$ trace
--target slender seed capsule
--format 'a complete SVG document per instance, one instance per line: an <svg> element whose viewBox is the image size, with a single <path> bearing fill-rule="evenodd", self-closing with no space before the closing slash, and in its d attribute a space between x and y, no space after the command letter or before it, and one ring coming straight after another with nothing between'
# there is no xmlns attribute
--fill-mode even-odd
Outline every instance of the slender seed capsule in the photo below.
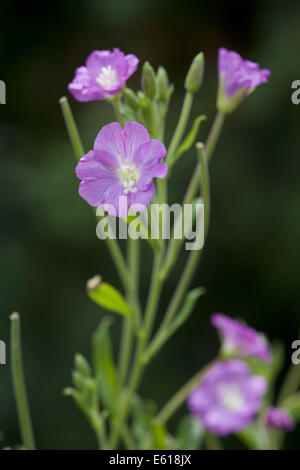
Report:
<svg viewBox="0 0 300 470"><path fill-rule="evenodd" d="M156 78L155 73L153 68L149 62L145 62L144 67L143 65L142 77L141 81L142 89L146 96L152 99L155 97L157 90Z"/></svg>
<svg viewBox="0 0 300 470"><path fill-rule="evenodd" d="M201 86L203 81L204 69L204 54L202 53L198 53L193 60L185 79L185 89L190 92L194 93L198 92Z"/></svg>

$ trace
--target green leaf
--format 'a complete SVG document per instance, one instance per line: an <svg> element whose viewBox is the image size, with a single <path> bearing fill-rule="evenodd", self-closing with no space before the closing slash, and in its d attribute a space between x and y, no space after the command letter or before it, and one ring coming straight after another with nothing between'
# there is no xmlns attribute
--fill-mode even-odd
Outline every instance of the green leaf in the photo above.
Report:
<svg viewBox="0 0 300 470"><path fill-rule="evenodd" d="M118 387L118 379L116 369L114 364L110 334L111 318L105 317L100 323L92 338L92 354L93 366L95 375L99 389L101 398L105 404L110 410L114 410Z"/></svg>
<svg viewBox="0 0 300 470"><path fill-rule="evenodd" d="M147 363L155 355L156 355L165 343L187 320L191 314L198 298L205 293L205 288L196 288L189 292L186 297L182 308L176 317L167 328L163 330L155 337L153 341L148 348L145 353L143 359Z"/></svg>
<svg viewBox="0 0 300 470"><path fill-rule="evenodd" d="M109 284L101 281L100 276L96 276L89 280L87 284L87 292L89 296L95 303L104 308L110 311L118 313L122 315L130 317L131 313L128 305L123 297L119 291Z"/></svg>
<svg viewBox="0 0 300 470"><path fill-rule="evenodd" d="M192 416L186 414L180 421L178 426L174 444L174 447L179 450L200 450L201 446L205 432L205 431L200 421Z"/></svg>
<svg viewBox="0 0 300 470"><path fill-rule="evenodd" d="M174 162L185 152L189 150L196 140L200 125L205 119L206 121L206 116L204 115L200 115L195 119L191 129L189 133L179 147L176 153L175 157Z"/></svg>

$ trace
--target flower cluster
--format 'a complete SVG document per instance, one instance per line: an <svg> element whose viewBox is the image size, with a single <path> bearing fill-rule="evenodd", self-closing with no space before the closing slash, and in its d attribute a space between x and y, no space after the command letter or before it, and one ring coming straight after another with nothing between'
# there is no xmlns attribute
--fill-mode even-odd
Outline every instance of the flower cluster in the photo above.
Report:
<svg viewBox="0 0 300 470"><path fill-rule="evenodd" d="M77 177L82 180L79 189L79 195L92 206L102 206L108 213L121 217L127 214L132 206L141 213L150 203L156 189L152 181L154 177L164 178L167 173L167 165L159 162L166 154L163 144L157 140L151 141L146 128L136 122L128 122L123 131L117 122L104 127L99 133L92 150L83 156L76 170ZM77 68L75 77L68 87L71 94L80 102L111 99L122 91L128 78L136 71L139 60L134 54L126 55L117 48L112 51L105 50L92 52L86 61L86 65ZM242 59L237 53L221 48L219 52L219 69L220 83L224 85L224 94L218 100L220 111L230 112L240 100L240 91L244 96L261 83L266 82L270 72L266 70L260 70L257 64ZM148 62L144 67L143 81L146 96L153 98L158 87L159 94L168 94L165 75L161 67L156 85L154 71ZM203 54L198 54L193 62L186 79L186 89L194 94L200 88L203 77ZM137 99L130 89L126 95L135 110L137 104Z"/></svg>
<svg viewBox="0 0 300 470"><path fill-rule="evenodd" d="M218 435L223 436L240 431L249 426L262 406L262 398L268 389L268 382L264 377L252 374L248 365L240 359L233 358L228 360L218 362L205 373L200 383L190 394L188 400L188 406L192 414L199 418L205 427L210 431ZM272 358L270 349L263 335L251 328L223 314L213 314L210 321L221 333L222 347L221 351L224 358L236 356L243 357L255 357L264 362L270 362ZM265 413L263 421L266 427L290 431L294 429L295 424L289 413L282 408L269 407Z"/></svg>
<svg viewBox="0 0 300 470"><path fill-rule="evenodd" d="M106 100L113 105L119 122L113 122L102 127L96 138L92 149L84 155L80 148L76 174L80 181L79 194L90 206L101 207L110 214L117 217L126 217L130 211L137 213L144 211L151 202L155 193L155 178L163 179L182 153L186 151L195 143L200 123L205 117L199 116L195 121L190 132L185 136L191 101L202 85L204 69L204 56L201 52L194 58L185 80L186 95L183 109L167 152L163 140L166 116L173 87L169 82L167 73L162 66L156 72L148 61L143 65L141 89L136 93L125 85L129 77L136 71L139 60L132 54L126 55L118 49L111 51L95 51L87 58L85 66L78 67L75 76L68 88L77 101ZM285 408L269 407L269 387L276 373L270 346L264 335L241 322L216 312L211 318L211 322L220 335L221 345L219 356L205 372L201 372L201 380L193 380L183 387L184 397L180 398L183 403L186 398L189 410L203 425L207 430L219 436L237 433L254 424L252 431L263 427L262 436L267 435L271 444L271 429L293 430L294 426L293 418ZM209 206L208 176L205 159L208 160L219 135L225 115L230 113L258 86L266 82L271 74L269 70L260 68L258 64L244 59L236 52L220 48L218 61L219 89L217 101L218 114L210 134L209 145L198 143L197 150L202 149L201 159L202 197L205 207ZM136 340L147 324L151 326L146 336L151 338L151 328L159 302L159 296L151 298L146 311L146 324L140 310L138 298L127 278L131 277L131 269L116 246L112 250L126 293L124 297L116 290L107 284L93 294L93 301L111 311L123 314L137 327ZM133 366L132 377L137 378L141 370L134 368L147 363L182 321L182 316L177 316L171 300L171 307L157 332L141 350L137 348L137 354L142 354ZM161 284L176 261L178 250L171 244L166 247L165 266L163 251L157 273L153 277L153 292L160 292ZM122 416L115 416L120 420L117 433L112 422L112 443L116 446L122 427L130 412L129 399ZM188 293L184 304L184 290L188 287L179 283L180 298L186 319L189 313L189 299L194 298L195 291ZM194 201L199 185L199 175L197 169L187 192L189 200ZM165 204L165 186L162 180L158 199ZM188 269L184 277L184 283L192 278L193 272ZM88 416L90 403L79 403ZM166 406L161 414L168 413L172 406ZM77 390L72 390L73 396L78 398ZM133 381L132 395L137 391ZM176 406L178 398L182 394L175 394ZM191 391L191 383L198 385ZM85 369L81 360L79 369ZM125 303L129 297L132 305ZM91 373L84 370L84 377ZM75 133L73 124L70 134ZM159 243L155 250L162 249ZM108 408L113 406L109 399Z"/></svg>

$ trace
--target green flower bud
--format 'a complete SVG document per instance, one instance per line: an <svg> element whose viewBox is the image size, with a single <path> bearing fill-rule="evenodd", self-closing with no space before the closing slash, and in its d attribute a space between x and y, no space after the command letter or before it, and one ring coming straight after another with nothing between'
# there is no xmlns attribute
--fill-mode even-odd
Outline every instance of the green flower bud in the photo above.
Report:
<svg viewBox="0 0 300 470"><path fill-rule="evenodd" d="M202 53L198 53L193 60L185 79L185 89L190 92L194 93L198 92L202 84L204 72L204 54Z"/></svg>
<svg viewBox="0 0 300 470"><path fill-rule="evenodd" d="M75 363L75 367L80 373L83 377L89 377L91 374L91 370L89 365L86 359L80 354L76 354L74 362Z"/></svg>
<svg viewBox="0 0 300 470"><path fill-rule="evenodd" d="M165 101L167 99L169 84L168 76L166 71L161 65L158 69L157 76L157 84L159 97L161 101Z"/></svg>
<svg viewBox="0 0 300 470"><path fill-rule="evenodd" d="M130 89L129 88L125 88L123 92L124 97L126 102L131 109L135 111L138 111L140 104L139 100L135 93Z"/></svg>
<svg viewBox="0 0 300 470"><path fill-rule="evenodd" d="M72 372L72 379L73 383L77 390L81 391L80 392L84 391L85 387L85 381L86 381L85 377L83 377L79 371L76 370Z"/></svg>
<svg viewBox="0 0 300 470"><path fill-rule="evenodd" d="M157 89L155 72L154 71L153 67L151 66L149 62L145 62L143 68L141 81L142 89L146 96L152 99L155 97Z"/></svg>

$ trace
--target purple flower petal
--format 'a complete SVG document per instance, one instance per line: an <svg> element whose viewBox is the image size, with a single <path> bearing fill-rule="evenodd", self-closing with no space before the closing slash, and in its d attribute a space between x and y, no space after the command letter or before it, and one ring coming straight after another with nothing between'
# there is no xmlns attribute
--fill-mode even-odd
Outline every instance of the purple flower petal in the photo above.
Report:
<svg viewBox="0 0 300 470"><path fill-rule="evenodd" d="M135 122L128 122L123 128L116 122L103 127L95 140L94 149L81 158L76 168L76 176L82 180L79 189L79 195L92 206L101 206L111 214L122 217L128 214L129 210L133 205L136 212L142 212L150 203L156 190L152 180L156 177L165 177L167 172L167 165L159 162L167 154L164 145L157 140L151 140L147 130L144 126Z"/></svg>
<svg viewBox="0 0 300 470"><path fill-rule="evenodd" d="M113 122L113 123L106 125L101 129L96 138L94 145L95 150L101 150L106 152L111 155L118 160L126 158L125 148L123 135L123 131L122 127L119 122Z"/></svg>
<svg viewBox="0 0 300 470"><path fill-rule="evenodd" d="M116 47L112 52L108 50L96 51L92 52L86 61L86 66L79 67L76 71L73 81L69 84L68 88L71 94L79 101L84 102L84 101L101 100L113 96L121 91L125 84L127 79L136 71L139 60L132 54L126 55Z"/></svg>
<svg viewBox="0 0 300 470"><path fill-rule="evenodd" d="M224 74L224 81L226 97L229 99L236 93L243 89L247 93L261 84L267 82L270 72L268 69L260 69L258 64L247 60L243 60L239 54L233 51L229 51L224 48L220 48L219 51L218 70L220 79Z"/></svg>
<svg viewBox="0 0 300 470"><path fill-rule="evenodd" d="M263 335L257 332L253 329L223 314L214 314L211 318L212 325L219 329L221 333L223 341L223 347L225 352L231 354L238 354L242 356L254 356L259 358L265 362L270 362L271 358L271 355L269 347Z"/></svg>
<svg viewBox="0 0 300 470"><path fill-rule="evenodd" d="M192 414L199 418L207 429L218 435L223 436L242 430L250 424L255 415L259 410L262 404L262 397L267 389L267 382L263 377L251 375L250 371L246 363L238 359L232 359L225 362L219 362L207 371L199 385L191 392L188 398L188 406Z"/></svg>
<svg viewBox="0 0 300 470"><path fill-rule="evenodd" d="M145 126L136 122L132 121L126 123L123 130L124 140L126 143L126 149L125 158L129 160L133 160L133 158L136 152L141 146L143 144L147 142L151 142L150 137L148 131Z"/></svg>
<svg viewBox="0 0 300 470"><path fill-rule="evenodd" d="M293 430L295 427L295 423L291 416L288 412L281 408L269 407L265 415L265 422L267 427L271 428L280 429L284 430L289 431Z"/></svg>
<svg viewBox="0 0 300 470"><path fill-rule="evenodd" d="M154 177L163 178L166 176L168 169L168 165L165 163L160 163L161 159L165 157L167 153L165 147L163 143L159 141L154 139L145 143L139 147L134 156L132 160L139 168L140 173L141 177L141 181L143 185L148 185L149 183ZM139 181L138 186L142 189L141 183Z"/></svg>

